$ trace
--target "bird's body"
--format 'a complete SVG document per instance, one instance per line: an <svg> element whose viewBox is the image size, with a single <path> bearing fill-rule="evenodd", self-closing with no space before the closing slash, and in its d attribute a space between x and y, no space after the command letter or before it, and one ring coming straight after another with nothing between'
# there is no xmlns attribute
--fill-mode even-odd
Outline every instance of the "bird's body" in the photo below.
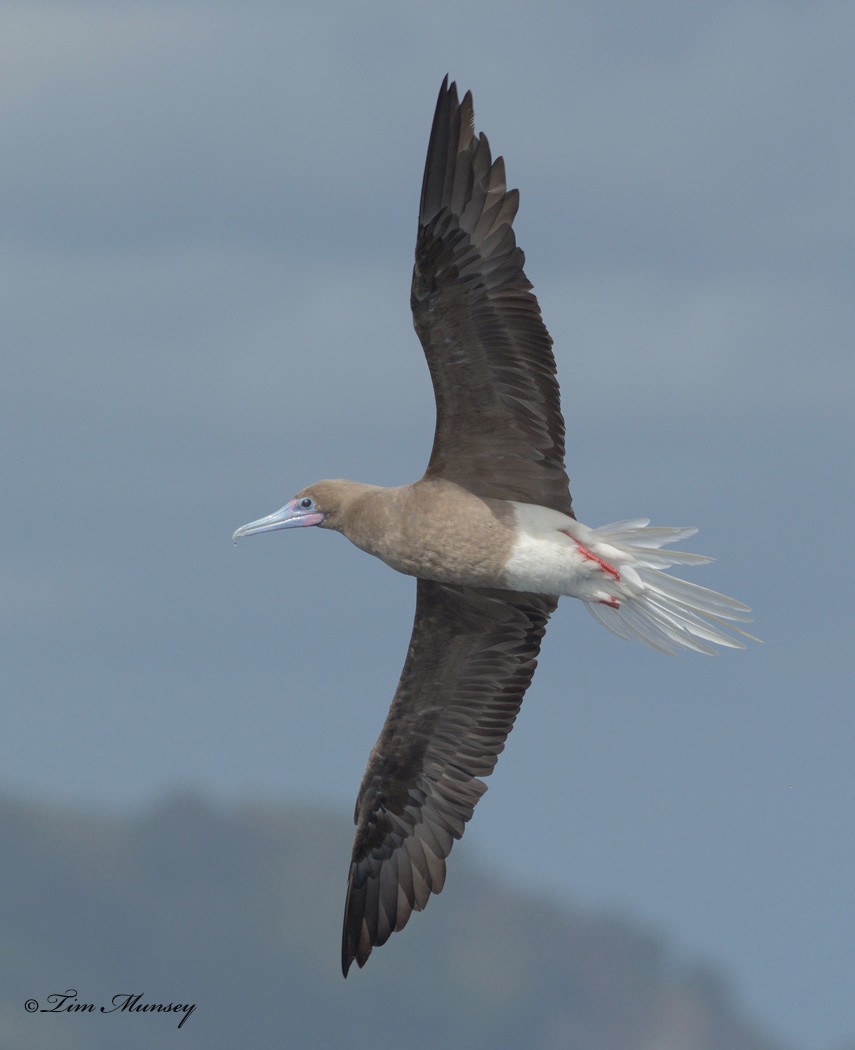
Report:
<svg viewBox="0 0 855 1050"><path fill-rule="evenodd" d="M312 496L319 509L326 506L325 499L333 498L336 506L347 505L347 513L334 515L331 524L321 524L340 532L355 545L403 574L446 583L486 587L498 587L503 564L513 544L512 509L505 501L478 497L456 483L437 478L393 488L369 487L342 480L321 482L303 491L298 497Z"/></svg>
<svg viewBox="0 0 855 1050"><path fill-rule="evenodd" d="M445 78L437 103L423 182L411 300L415 326L425 352L438 405L434 447L423 479L393 489L342 480L316 482L276 512L236 530L235 537L284 528L316 526L336 531L395 570L418 579L416 613L408 656L383 731L370 757L357 800L357 830L349 876L342 953L344 975L355 958L359 965L445 883L445 859L486 788L480 778L492 772L532 677L546 624L560 596L578 597L607 628L670 653L684 647L710 653L715 645L743 647L730 622L747 620L748 608L738 601L662 572L671 564L703 563L710 558L663 548L696 532L690 528L651 528L644 518L591 529L575 519L564 462L564 427L550 339L525 273L512 228L518 197L506 188L503 161L492 161L486 137L474 135L471 95L460 100Z"/></svg>
<svg viewBox="0 0 855 1050"><path fill-rule="evenodd" d="M737 601L680 580L682 598L672 593L674 578L663 578L660 569L676 562L698 564L711 560L699 554L661 549L662 544L689 537L696 529L651 529L646 518L592 529L565 513L535 504L478 496L456 482L431 477L391 489L343 480L321 481L301 491L294 500L311 499L315 512L325 515L319 526L340 532L355 545L401 573L441 584L565 596L608 607L615 616L602 622L622 634L621 609L629 602L634 616L645 616L649 624L649 637L637 629L635 633L654 646L672 651L674 644L707 651L706 641L740 648L740 642L692 613L742 619L748 608ZM659 613L649 604L652 597L669 607Z"/></svg>

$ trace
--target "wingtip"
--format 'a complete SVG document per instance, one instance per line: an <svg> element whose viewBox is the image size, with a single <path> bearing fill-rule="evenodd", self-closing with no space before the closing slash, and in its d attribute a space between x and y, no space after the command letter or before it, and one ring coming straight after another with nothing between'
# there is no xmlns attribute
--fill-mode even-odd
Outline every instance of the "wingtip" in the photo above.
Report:
<svg viewBox="0 0 855 1050"><path fill-rule="evenodd" d="M362 968L371 953L373 945L365 942L361 919L361 913L357 907L354 898L354 867L352 862L348 877L348 881L342 930L341 951L341 964L343 977L346 979L353 963L356 962L358 967Z"/></svg>
<svg viewBox="0 0 855 1050"><path fill-rule="evenodd" d="M345 929L342 941L341 968L343 978L347 978L350 969L355 959L355 954L347 936L347 930Z"/></svg>
<svg viewBox="0 0 855 1050"><path fill-rule="evenodd" d="M437 108L446 96L451 95L456 98L457 94L457 86L455 81L450 79L449 73L446 73L442 81L439 91L437 101Z"/></svg>
<svg viewBox="0 0 855 1050"><path fill-rule="evenodd" d="M372 950L372 946L368 946L368 950L365 953L364 957L348 943L345 938L342 948L342 956L341 965L343 978L347 979L350 969L355 961L359 969L364 966Z"/></svg>

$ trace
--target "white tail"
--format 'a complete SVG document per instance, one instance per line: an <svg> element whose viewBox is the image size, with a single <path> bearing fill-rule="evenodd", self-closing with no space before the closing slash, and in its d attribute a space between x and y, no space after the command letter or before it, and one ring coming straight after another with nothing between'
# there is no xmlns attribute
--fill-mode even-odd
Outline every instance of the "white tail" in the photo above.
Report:
<svg viewBox="0 0 855 1050"><path fill-rule="evenodd" d="M611 549L602 555L620 570L622 595L618 607L586 600L585 605L594 617L606 627L623 638L636 638L663 652L674 654L682 647L709 654L716 654L711 644L745 649L745 643L733 634L756 641L760 641L727 621L750 622L750 608L737 600L704 587L677 578L660 570L673 564L698 564L710 562L712 558L687 552L660 549L666 544L688 538L698 531L694 528L649 527L648 519L636 519L606 525L589 531L585 542L597 554L602 543Z"/></svg>

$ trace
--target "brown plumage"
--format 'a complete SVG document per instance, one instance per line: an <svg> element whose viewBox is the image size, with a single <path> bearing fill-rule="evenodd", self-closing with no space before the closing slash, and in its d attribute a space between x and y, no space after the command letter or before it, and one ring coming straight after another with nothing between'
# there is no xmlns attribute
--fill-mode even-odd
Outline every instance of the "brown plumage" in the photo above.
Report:
<svg viewBox="0 0 855 1050"><path fill-rule="evenodd" d="M345 977L354 958L361 967L370 954L444 886L447 857L487 786L479 778L491 773L534 673L540 642L557 597L503 589L504 569L517 536L511 500L572 514L564 457L564 429L551 345L512 230L519 194L506 188L503 159L492 160L486 136L474 134L471 93L458 100L456 85L444 78L432 125L423 181L411 297L414 324L425 353L435 393L437 417L433 448L423 480L393 490L343 480L319 482L301 491L282 511L238 529L236 536L298 525L315 525L334 530L399 571L418 577L416 613L407 659L381 736L371 753L355 808L356 833L348 882L341 966Z"/></svg>
<svg viewBox="0 0 855 1050"><path fill-rule="evenodd" d="M422 189L411 299L414 323L426 355L436 398L437 420L433 449L425 476L455 481L478 495L520 500L572 514L568 480L564 466L564 428L551 341L523 268L525 254L516 244L512 223L518 207L518 190L507 191L503 158L492 159L485 134L474 135L472 95L468 92L459 103L455 83L448 86L446 78L440 91L431 132Z"/></svg>
<svg viewBox="0 0 855 1050"><path fill-rule="evenodd" d="M406 663L383 730L371 754L359 793L355 814L357 829L349 875L342 947L342 966L345 976L354 958L362 967L374 946L383 944L392 932L404 928L413 910L422 910L431 894L443 890L447 857L455 839L459 838L486 786L480 779L493 770L535 669L540 642L557 599L546 596L467 588L418 579L415 622Z"/></svg>
<svg viewBox="0 0 855 1050"><path fill-rule="evenodd" d="M593 530L575 521L564 463L564 429L551 344L511 229L519 196L506 188L503 160L492 161L486 136L474 134L471 94L459 101L455 85L444 79L433 120L422 189L411 300L415 328L423 346L435 392L437 419L433 448L424 478L412 484L390 489L343 480L319 482L303 490L281 510L237 530L235 536L311 524L337 531L396 570L418 578L415 620L405 665L381 735L372 751L355 806L356 834L349 874L342 947L343 974L355 960L359 966L444 885L447 857L486 788L481 778L492 772L535 670L541 639L560 592L581 598L600 621L624 637L634 636L670 653L681 645L711 653L710 644L742 646L719 630L725 619L746 619L741 603L658 572L671 563L709 560L683 552L661 551L663 544L692 534L692 529L649 529L641 519Z"/></svg>
<svg viewBox="0 0 855 1050"><path fill-rule="evenodd" d="M447 77L440 90L432 127L423 182L411 300L415 328L423 345L435 392L437 419L433 449L423 481L392 490L342 481L316 483L295 498L309 498L325 519L318 524L344 533L355 544L401 571L419 577L415 618L407 659L383 731L369 759L355 808L356 834L349 876L342 947L343 974L355 959L359 966L444 885L447 857L487 786L479 779L492 772L534 672L541 639L557 597L494 589L515 536L504 499L539 504L572 514L564 457L564 429L550 339L523 268L524 254L516 245L512 224L518 205L517 190L507 191L502 158L492 161L486 136L474 134L471 93L461 100ZM480 541L470 552L467 537Z"/></svg>

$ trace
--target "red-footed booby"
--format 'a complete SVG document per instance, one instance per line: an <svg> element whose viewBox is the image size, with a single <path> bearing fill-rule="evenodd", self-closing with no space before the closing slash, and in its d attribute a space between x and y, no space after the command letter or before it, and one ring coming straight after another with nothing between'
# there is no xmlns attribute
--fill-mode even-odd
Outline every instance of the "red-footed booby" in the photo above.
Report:
<svg viewBox="0 0 855 1050"><path fill-rule="evenodd" d="M361 968L371 953L444 887L447 857L486 788L481 778L492 772L533 675L544 630L560 596L578 597L601 623L624 638L637 638L669 654L683 647L710 654L714 645L744 648L728 621L749 621L747 605L662 572L671 564L699 564L711 558L662 548L695 533L694 528L655 528L642 518L591 529L575 520L564 462L564 429L551 339L543 323L512 228L519 192L506 188L503 158L492 159L486 136L474 134L472 94L461 99L446 76L437 101L423 179L411 297L414 324L425 353L435 393L437 417L433 450L423 479L392 489L343 480L323 480L302 490L279 511L238 528L233 538L287 528L315 526L340 532L356 546L418 581L415 619L406 662L382 732L370 756L355 808L356 834L348 880L342 951L344 976L355 959Z"/></svg>

